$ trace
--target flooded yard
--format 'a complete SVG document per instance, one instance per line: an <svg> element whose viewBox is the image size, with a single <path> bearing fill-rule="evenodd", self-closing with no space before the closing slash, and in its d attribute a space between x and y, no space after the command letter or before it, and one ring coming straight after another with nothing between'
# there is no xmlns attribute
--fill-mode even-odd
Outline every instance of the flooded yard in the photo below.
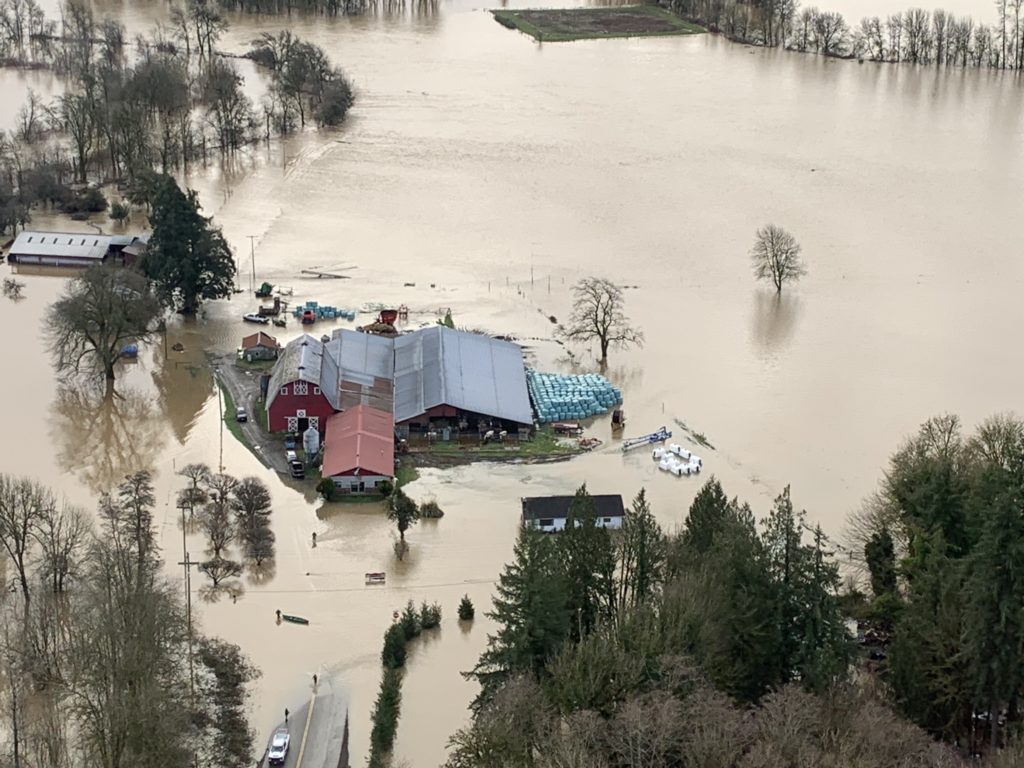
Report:
<svg viewBox="0 0 1024 768"><path fill-rule="evenodd" d="M555 343L549 316L568 318L570 286L582 276L602 275L626 286L626 311L647 336L643 349L612 353L608 375L624 394L628 436L683 424L706 435L716 450L701 449L705 470L763 514L783 485L831 535L868 492L898 440L931 414L956 411L970 424L993 412L1021 409L1024 367L1006 351L1005 332L1021 323L1020 195L1024 177L1024 93L1014 78L996 73L866 65L736 46L710 35L538 45L462 2L425 17L342 19L234 19L224 47L240 52L259 32L287 26L318 43L352 76L360 96L344 129L303 135L244 152L224 169L198 169L187 179L237 251L241 286L249 286L249 235L254 237L256 278L294 289L293 301L315 300L353 309L368 301L409 305L411 328L451 311L457 325L520 337L537 367L557 371L596 369L585 348L573 359ZM701 480L659 473L645 450L623 456L604 416L586 428L605 443L592 453L554 464L490 463L424 470L407 491L418 500L435 499L447 514L440 521L422 521L409 532L410 554L399 563L393 553L394 530L376 505L325 504L311 487L271 473L224 429L207 353L232 353L247 332L240 316L256 307L249 293L209 305L196 321L173 320L166 334L124 369L115 401L107 402L54 375L42 336L46 307L63 289L60 277L27 275L24 301L0 300L8 372L1 383L7 434L0 471L34 476L87 508L127 471L150 466L156 471L163 548L169 574L180 577L179 467L197 461L265 479L273 493L277 555L274 573L255 584L246 576L240 598L214 600L192 579L203 628L240 645L262 671L253 700L253 723L263 739L290 703L305 700L311 675L325 669L352 697L352 764L364 761L383 631L406 600L442 603L442 629L413 648L406 677L396 756L415 766L438 765L475 689L461 677L485 646L492 584L511 554L523 496L568 493L585 481L593 493L633 495L644 486L662 526L678 526ZM810 275L780 297L753 282L747 254L756 228L770 222L787 227L802 243ZM342 263L355 266L349 280L316 280L300 270ZM464 593L478 606L473 627L459 628L454 611ZM277 610L309 617L310 626L275 625ZM132 25L149 24L149 11L115 6ZM10 96L22 87L0 78L8 128ZM366 586L363 574L387 571L387 585ZM192 558L203 550L200 535L188 536ZM301 332L293 321L278 337L283 343ZM314 325L317 334L357 322Z"/></svg>

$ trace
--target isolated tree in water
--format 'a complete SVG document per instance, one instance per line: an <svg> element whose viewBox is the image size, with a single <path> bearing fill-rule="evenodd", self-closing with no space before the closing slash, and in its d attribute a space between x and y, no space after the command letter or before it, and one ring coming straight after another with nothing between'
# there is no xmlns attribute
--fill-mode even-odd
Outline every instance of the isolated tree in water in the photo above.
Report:
<svg viewBox="0 0 1024 768"><path fill-rule="evenodd" d="M800 256L801 248L792 234L780 227L771 224L757 230L754 244L751 253L756 278L770 280L780 294L785 283L797 280L806 274L806 269Z"/></svg>
<svg viewBox="0 0 1024 768"><path fill-rule="evenodd" d="M573 287L574 303L569 325L563 329L563 335L567 340L579 342L597 341L600 348L600 362L603 366L607 361L608 349L613 346L623 348L631 345L642 346L644 337L642 332L631 327L623 310L624 300L622 290L612 282L603 278L589 277L581 280Z"/></svg>
<svg viewBox="0 0 1024 768"><path fill-rule="evenodd" d="M49 309L47 332L58 370L71 373L102 372L110 392L115 378L115 366L127 344L148 341L155 331L161 311L160 303L153 295L145 277L133 270L111 266L96 266L70 281L65 292Z"/></svg>
<svg viewBox="0 0 1024 768"><path fill-rule="evenodd" d="M164 300L182 314L195 314L202 300L222 298L231 295L236 268L231 250L220 229L211 225L211 218L200 216L197 196L194 191L183 192L171 176L162 176L154 181L151 200L152 212L149 218L153 231L142 265L143 272L153 281Z"/></svg>
<svg viewBox="0 0 1024 768"><path fill-rule="evenodd" d="M417 522L420 516L420 511L416 503L411 499L400 489L396 489L390 496L388 504L388 519L394 521L400 535L400 541L397 548L400 560L404 555L406 548L404 536L406 531Z"/></svg>

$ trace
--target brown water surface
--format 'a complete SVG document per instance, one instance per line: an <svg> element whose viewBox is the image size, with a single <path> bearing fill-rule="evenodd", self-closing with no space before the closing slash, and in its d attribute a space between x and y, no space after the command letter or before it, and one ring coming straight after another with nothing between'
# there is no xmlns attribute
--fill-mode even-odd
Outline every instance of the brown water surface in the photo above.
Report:
<svg viewBox="0 0 1024 768"><path fill-rule="evenodd" d="M1008 350L1010 335L1021 323L1020 195L1024 179L1024 94L1015 78L994 73L861 65L736 46L711 36L537 45L463 3L421 18L290 19L292 30L325 46L359 87L359 102L343 130L305 134L239 155L224 169L197 170L189 179L240 254L242 286L250 283L249 235L255 236L256 278L294 288L295 297L355 308L368 301L409 304L416 326L450 306L457 324L545 340L569 311L568 287L581 276L599 273L629 286L627 310L648 337L644 349L613 353L609 374L625 393L629 435L684 422L707 435L717 450L703 452L706 469L763 514L784 484L830 534L873 485L896 442L930 414L953 410L972 423L995 411L1021 408L1024 368ZM435 498L448 514L411 530L409 559L395 562L392 531L378 508L323 504L309 491L273 475L221 428L216 393L203 350L231 351L246 331L239 317L255 305L245 294L210 305L196 322L173 321L167 342L186 346L179 354L156 342L127 370L111 404L54 376L41 339L45 308L62 289L60 277L26 276L26 300L0 303L9 370L0 387L7 425L0 471L37 476L87 507L123 472L148 465L157 472L162 538L168 564L181 557L175 470L193 460L264 478L273 489L278 555L273 573L246 577L240 599L198 600L203 628L240 644L263 671L252 707L261 736L307 691L312 673L331 669L352 691L353 764L364 760L383 630L406 599L441 601L446 616L440 634L414 648L405 684L397 754L415 767L441 763L448 734L464 722L473 687L457 674L473 665L490 629L482 612L516 535L520 496L569 492L585 480L593 492L633 494L644 485L664 526L678 526L700 481L658 473L645 450L623 457L604 417L588 428L606 444L571 462L544 466L486 465L427 471L409 490L418 499ZM771 220L792 229L803 245L811 274L781 298L753 283L746 255L755 229ZM283 19L236 19L224 45L239 52L259 31L278 29ZM571 370L573 363L551 342L528 341L530 358L547 369ZM351 280L310 280L301 268L354 264ZM456 603L465 592L477 603L479 620L467 632L455 623ZM164 6L112 5L131 25L148 23ZM274 625L274 609L308 616L309 626ZM4 122L20 79L1 77ZM386 587L365 587L365 571L387 570ZM193 534L187 541L192 558L201 556L202 540Z"/></svg>

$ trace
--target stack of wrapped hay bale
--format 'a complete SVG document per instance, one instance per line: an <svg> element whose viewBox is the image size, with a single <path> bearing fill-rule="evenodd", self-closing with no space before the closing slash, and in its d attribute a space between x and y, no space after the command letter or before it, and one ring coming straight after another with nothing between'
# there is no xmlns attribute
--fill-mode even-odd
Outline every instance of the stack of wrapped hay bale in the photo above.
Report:
<svg viewBox="0 0 1024 768"><path fill-rule="evenodd" d="M621 392L610 384L606 378L597 374L567 375L544 373L528 370L527 375L528 390L539 422L544 423L583 419L606 412L622 402Z"/></svg>

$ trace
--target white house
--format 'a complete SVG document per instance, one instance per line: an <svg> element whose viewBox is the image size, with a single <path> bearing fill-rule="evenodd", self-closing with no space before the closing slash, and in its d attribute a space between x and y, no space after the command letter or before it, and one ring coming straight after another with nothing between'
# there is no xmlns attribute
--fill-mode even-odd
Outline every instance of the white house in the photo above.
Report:
<svg viewBox="0 0 1024 768"><path fill-rule="evenodd" d="M522 522L524 527L532 527L545 532L557 532L565 529L573 504L578 498L572 494L567 496L531 497L522 498ZM617 529L621 527L625 512L621 495L595 495L589 497L593 502L597 525L610 529Z"/></svg>

